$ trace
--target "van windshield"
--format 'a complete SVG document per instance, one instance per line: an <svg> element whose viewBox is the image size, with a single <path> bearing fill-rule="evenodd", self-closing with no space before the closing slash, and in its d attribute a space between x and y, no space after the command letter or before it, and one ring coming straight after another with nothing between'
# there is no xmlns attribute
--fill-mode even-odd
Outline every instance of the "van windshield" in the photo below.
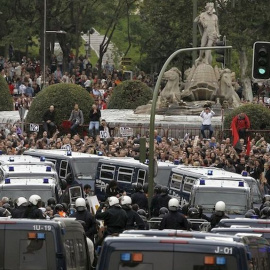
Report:
<svg viewBox="0 0 270 270"><path fill-rule="evenodd" d="M241 192L237 193L233 193L225 192L221 193L214 190L211 191L207 190L198 190L196 193L194 200L194 205L202 205L205 212L212 212L215 206L216 202L220 201L224 201L226 205L226 212L229 214L245 214L249 207L248 203L247 196L246 194Z"/></svg>
<svg viewBox="0 0 270 270"><path fill-rule="evenodd" d="M142 261L137 263L131 262L121 262L119 258L121 258L122 253L129 254L134 253L130 251L117 251L112 253L111 257L109 263L108 261L109 270L116 270L114 269L123 270L159 270L170 269L177 270L181 269L181 265L183 266L184 261L184 270L224 270L239 269L237 261L234 256L199 253L188 252L175 252L153 251L146 251L140 252L136 251L136 254L142 254ZM209 265L205 264L205 260L209 260Z"/></svg>
<svg viewBox="0 0 270 270"><path fill-rule="evenodd" d="M0 189L0 197L7 197L13 200L23 196L23 197L28 198L32 195L34 194L38 195L43 199L41 200L46 202L49 198L54 197L55 197L55 195L52 188L48 187L44 188L32 188L29 186L28 185L26 190L26 186L21 187L14 189L8 189L6 185L3 189Z"/></svg>
<svg viewBox="0 0 270 270"><path fill-rule="evenodd" d="M86 176L91 179L95 179L95 177L97 165L98 160L88 159L82 159L78 160L74 159L74 168L76 177L81 178L85 177Z"/></svg>

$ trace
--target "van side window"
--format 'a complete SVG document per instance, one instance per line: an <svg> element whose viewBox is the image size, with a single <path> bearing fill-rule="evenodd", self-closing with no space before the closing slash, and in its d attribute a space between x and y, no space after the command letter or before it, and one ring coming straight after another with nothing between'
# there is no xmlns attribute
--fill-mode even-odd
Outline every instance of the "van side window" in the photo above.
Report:
<svg viewBox="0 0 270 270"><path fill-rule="evenodd" d="M66 239L64 242L65 249L66 253L67 265L67 269L76 269L77 266L76 261L76 256L75 251L74 240L72 239Z"/></svg>
<svg viewBox="0 0 270 270"><path fill-rule="evenodd" d="M170 187L172 189L178 190L180 191L182 186L183 176L184 175L174 174L176 173L172 174L171 178Z"/></svg>
<svg viewBox="0 0 270 270"><path fill-rule="evenodd" d="M130 183L132 182L132 178L134 170L134 169L127 168L123 168L119 167L118 173L118 177L117 181L122 182Z"/></svg>
<svg viewBox="0 0 270 270"><path fill-rule="evenodd" d="M102 165L101 167L100 174L100 179L102 179L113 180L114 178L115 170L115 166Z"/></svg>
<svg viewBox="0 0 270 270"><path fill-rule="evenodd" d="M144 185L146 175L146 171L144 170L139 169L138 172L137 178L137 182L143 185Z"/></svg>
<svg viewBox="0 0 270 270"><path fill-rule="evenodd" d="M66 178L67 174L71 173L71 171L69 167L68 161L65 160L61 160L59 172L59 176L62 178Z"/></svg>
<svg viewBox="0 0 270 270"><path fill-rule="evenodd" d="M190 193L191 191L191 189L195 181L195 178L186 177L184 182L183 191L186 192Z"/></svg>

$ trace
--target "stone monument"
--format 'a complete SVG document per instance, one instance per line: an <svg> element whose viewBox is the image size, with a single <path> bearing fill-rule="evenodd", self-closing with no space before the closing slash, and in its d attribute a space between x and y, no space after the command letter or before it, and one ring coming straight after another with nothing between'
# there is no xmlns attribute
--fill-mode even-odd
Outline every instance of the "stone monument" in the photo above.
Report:
<svg viewBox="0 0 270 270"><path fill-rule="evenodd" d="M211 50L201 50L199 56L195 61L195 64L189 69L185 71L183 83L181 82L182 76L181 72L175 67L164 73L164 79L167 80L167 84L161 92L157 104L156 114L197 114L205 103L206 101L215 104L220 102L219 106L224 104L230 108L234 108L240 106L240 100L233 86L233 82L232 81L233 75L230 69L221 69L216 66L212 68L212 57ZM214 3L207 3L205 7L205 11L195 18L195 21L198 25L201 36L201 47L214 47L220 36L218 22L218 18L216 14L214 14ZM150 113L151 109L151 101L149 104L138 107L135 111L135 113Z"/></svg>

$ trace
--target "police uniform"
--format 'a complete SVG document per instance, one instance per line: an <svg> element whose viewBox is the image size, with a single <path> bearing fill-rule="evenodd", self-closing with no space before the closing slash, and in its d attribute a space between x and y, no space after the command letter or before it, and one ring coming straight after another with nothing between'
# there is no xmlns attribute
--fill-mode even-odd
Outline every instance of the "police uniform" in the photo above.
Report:
<svg viewBox="0 0 270 270"><path fill-rule="evenodd" d="M43 215L42 210L39 209L38 206L34 205L30 206L26 209L26 210L24 214L24 218L35 219L45 219L47 218Z"/></svg>
<svg viewBox="0 0 270 270"><path fill-rule="evenodd" d="M16 208L14 208L11 212L12 219L13 218L23 218L26 210L28 208L25 206L20 206Z"/></svg>
<svg viewBox="0 0 270 270"><path fill-rule="evenodd" d="M105 234L109 235L114 234L118 234L124 231L126 227L128 218L126 212L122 209L120 205L116 205L112 206L104 212L100 212L102 211L102 206L98 209L95 217L98 219L104 220L104 224L107 228Z"/></svg>
<svg viewBox="0 0 270 270"><path fill-rule="evenodd" d="M77 219L75 220L80 220L85 222L85 226L84 227L86 236L92 240L93 242L94 240L94 236L97 232L96 222L95 218L91 215L91 213L86 210L82 210L84 211L78 211L72 214L70 217L74 217Z"/></svg>
<svg viewBox="0 0 270 270"><path fill-rule="evenodd" d="M185 216L181 213L177 211L169 211L169 213L164 216L160 224L160 230L166 229L187 230L189 229L189 225L188 221Z"/></svg>
<svg viewBox="0 0 270 270"><path fill-rule="evenodd" d="M131 207L127 205L123 205L122 208L126 211L127 217L127 221L126 228L124 229L128 230L135 229L143 230L145 229L145 225L144 222L139 214L130 208Z"/></svg>
<svg viewBox="0 0 270 270"><path fill-rule="evenodd" d="M148 211L148 200L146 196L142 191L137 191L139 192L136 192L131 195L132 203L133 204L138 204L139 208Z"/></svg>

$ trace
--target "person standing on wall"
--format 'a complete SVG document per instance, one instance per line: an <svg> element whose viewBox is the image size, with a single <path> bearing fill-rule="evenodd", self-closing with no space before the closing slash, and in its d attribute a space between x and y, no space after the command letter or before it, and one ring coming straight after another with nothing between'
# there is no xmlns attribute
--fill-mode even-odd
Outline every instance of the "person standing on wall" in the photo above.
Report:
<svg viewBox="0 0 270 270"><path fill-rule="evenodd" d="M101 114L100 110L97 108L96 104L93 104L89 114L90 121L89 126L89 130L90 136L94 136L98 135L99 130L99 126L100 122Z"/></svg>
<svg viewBox="0 0 270 270"><path fill-rule="evenodd" d="M207 138L205 132L205 130L209 130L209 138L211 138L213 134L213 129L211 123L212 118L215 114L213 110L212 110L208 107L207 107L201 112L200 117L203 119L201 129L201 133L203 137L203 139L205 139Z"/></svg>
<svg viewBox="0 0 270 270"><path fill-rule="evenodd" d="M72 136L78 133L78 127L83 125L84 121L83 113L79 108L78 104L76 103L74 106L74 108L71 113L69 120L71 123L71 132Z"/></svg>

